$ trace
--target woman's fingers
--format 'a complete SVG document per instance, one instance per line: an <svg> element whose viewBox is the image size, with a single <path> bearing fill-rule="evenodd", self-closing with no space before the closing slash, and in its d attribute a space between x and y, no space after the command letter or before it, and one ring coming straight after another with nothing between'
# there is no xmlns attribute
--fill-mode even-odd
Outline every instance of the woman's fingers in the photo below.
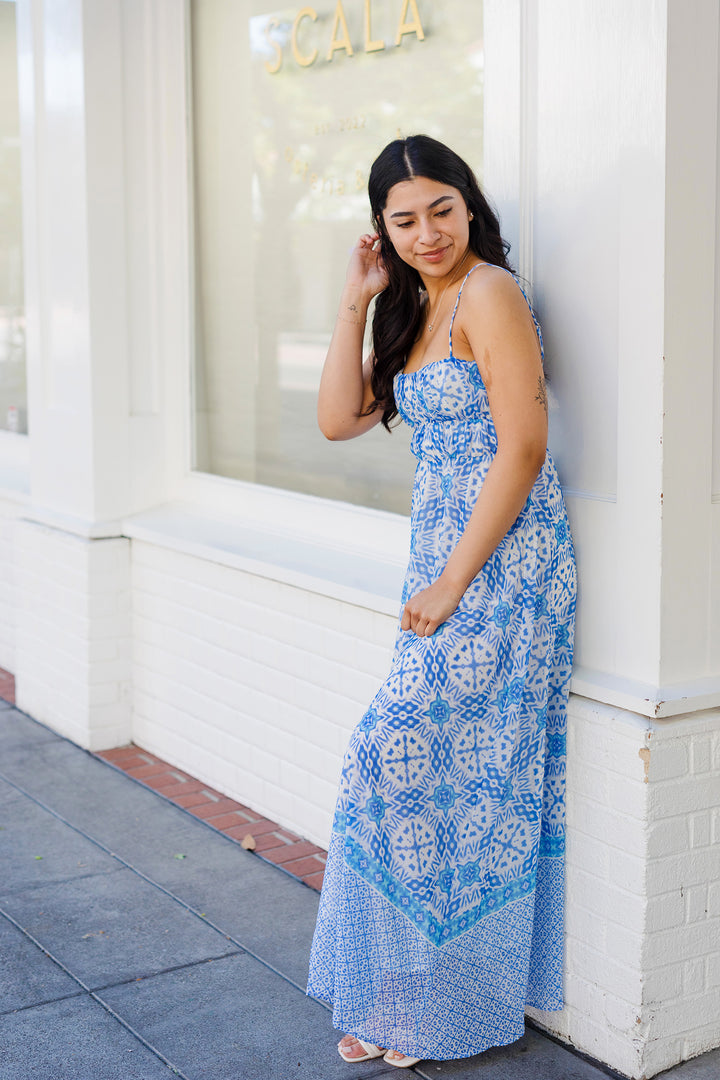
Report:
<svg viewBox="0 0 720 1080"><path fill-rule="evenodd" d="M401 624L401 628L404 632L410 630L418 636L431 636L436 630L439 623L407 604L404 609Z"/></svg>
<svg viewBox="0 0 720 1080"><path fill-rule="evenodd" d="M403 611L401 626L402 630L412 630L417 636L431 636L456 610L461 596L440 579L408 599Z"/></svg>

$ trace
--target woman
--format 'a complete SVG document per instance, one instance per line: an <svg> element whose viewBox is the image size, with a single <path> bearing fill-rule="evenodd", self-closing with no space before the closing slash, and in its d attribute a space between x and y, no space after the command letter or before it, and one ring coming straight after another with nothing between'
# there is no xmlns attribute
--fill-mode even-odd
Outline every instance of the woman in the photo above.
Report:
<svg viewBox="0 0 720 1080"><path fill-rule="evenodd" d="M561 1009L565 719L574 626L575 572L570 535L555 468L546 450L547 414L540 331L525 296L509 269L498 223L468 166L451 149L423 135L389 144L372 166L369 189L375 232L361 237L352 253L337 322L322 376L318 409L320 428L329 439L351 439L399 415L414 428L412 450L418 459L411 512L411 551L402 600L403 610L390 674L352 735L344 765L310 967L308 993L333 1004L335 1025L349 1033L338 1046L343 1059L354 1062L383 1055L388 1063L404 1068L419 1060L465 1057L522 1036L525 1006ZM362 363L363 331L369 304L376 297L372 355Z"/></svg>

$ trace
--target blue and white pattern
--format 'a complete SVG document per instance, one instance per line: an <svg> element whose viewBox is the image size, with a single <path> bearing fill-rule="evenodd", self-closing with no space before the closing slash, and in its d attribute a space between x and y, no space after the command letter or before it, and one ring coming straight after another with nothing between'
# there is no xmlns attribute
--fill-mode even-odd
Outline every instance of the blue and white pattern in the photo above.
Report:
<svg viewBox="0 0 720 1080"><path fill-rule="evenodd" d="M333 1004L335 1026L368 1041L419 1057L439 1060L467 1056L521 1037L525 1005L554 1010L562 1007L565 720L574 631L575 567L569 528L555 469L549 453L519 517L466 591L455 613L429 638L398 630L392 669L353 734L346 754L311 959L308 993ZM486 391L477 365L453 356L452 328L462 288L451 317L449 357L396 377L395 394L400 414L414 429L412 448L418 460L412 499L410 556L401 603L439 577L469 518L498 445Z"/></svg>

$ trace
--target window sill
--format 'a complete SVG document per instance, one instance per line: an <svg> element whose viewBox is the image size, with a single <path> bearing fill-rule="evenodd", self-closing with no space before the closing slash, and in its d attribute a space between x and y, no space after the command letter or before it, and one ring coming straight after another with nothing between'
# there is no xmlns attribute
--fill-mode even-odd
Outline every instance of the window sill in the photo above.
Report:
<svg viewBox="0 0 720 1080"><path fill-rule="evenodd" d="M381 557L376 553L363 553L320 542L315 538L299 536L289 530L248 522L247 518L215 516L191 503L176 502L165 504L123 519L123 535L190 555L395 617L398 613L405 565Z"/></svg>

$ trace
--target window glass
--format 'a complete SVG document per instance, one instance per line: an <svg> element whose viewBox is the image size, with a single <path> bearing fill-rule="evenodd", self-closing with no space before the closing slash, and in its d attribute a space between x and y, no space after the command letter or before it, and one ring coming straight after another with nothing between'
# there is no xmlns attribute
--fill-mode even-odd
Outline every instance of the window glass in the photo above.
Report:
<svg viewBox="0 0 720 1080"><path fill-rule="evenodd" d="M350 443L326 443L316 426L316 394L322 363L335 320L349 249L371 222L366 186L370 163L386 143L397 136L423 132L448 142L482 175L483 61L482 4L474 0L338 0L317 0L315 7L277 7L261 2L241 4L234 0L191 0L195 279L194 464L200 470L403 513L408 512L413 460L408 449L409 433L402 423L389 436L381 427Z"/></svg>
<svg viewBox="0 0 720 1080"><path fill-rule="evenodd" d="M25 332L21 206L20 147L15 4L4 0L0 0L0 429L27 433L27 406L25 360Z"/></svg>

